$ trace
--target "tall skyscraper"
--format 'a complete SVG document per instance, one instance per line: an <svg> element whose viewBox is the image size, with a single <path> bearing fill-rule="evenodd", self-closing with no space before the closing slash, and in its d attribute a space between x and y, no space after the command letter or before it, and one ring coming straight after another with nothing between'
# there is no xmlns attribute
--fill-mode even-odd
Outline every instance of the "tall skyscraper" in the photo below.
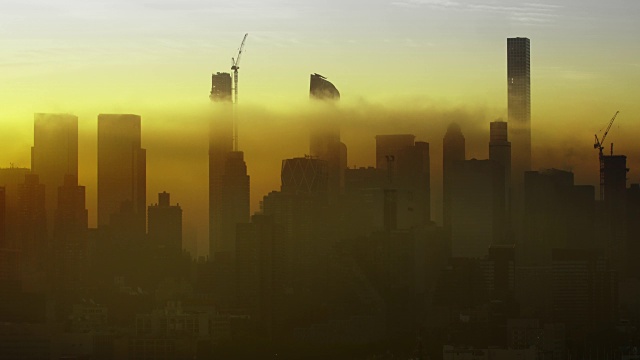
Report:
<svg viewBox="0 0 640 360"><path fill-rule="evenodd" d="M530 40L527 38L518 38L507 38L507 67L508 89L508 117L510 137L513 145L512 160L512 177L515 186L521 187L524 180L524 171L529 171L531 167L531 104L530 81Z"/></svg>
<svg viewBox="0 0 640 360"><path fill-rule="evenodd" d="M454 175L454 165L455 163L466 159L465 146L465 140L460 127L456 122L449 125L449 126L443 140L443 223L445 230L445 234L450 235L451 227L451 186Z"/></svg>
<svg viewBox="0 0 640 360"><path fill-rule="evenodd" d="M78 178L78 119L75 115L65 114L34 114L34 145L32 149L32 173L39 175L40 183L46 186L45 203L49 233L51 234L53 230L54 216L57 205L58 188L64 184L65 176L70 175Z"/></svg>
<svg viewBox="0 0 640 360"><path fill-rule="evenodd" d="M50 258L49 244L47 234L46 214L45 205L45 186L39 182L38 175L32 174L26 174L23 183L18 185L18 198L16 236L17 244L21 252L21 261L23 265L23 279L28 289L41 291L45 289L47 283L46 276L49 270L48 266Z"/></svg>
<svg viewBox="0 0 640 360"><path fill-rule="evenodd" d="M249 222L250 218L249 197L249 178L244 160L244 153L233 150L233 112L231 75L227 73L217 73L212 75L212 86L210 97L214 106L214 114L210 123L209 156L209 258L232 264L235 253L235 224Z"/></svg>
<svg viewBox="0 0 640 360"><path fill-rule="evenodd" d="M77 178L72 175L67 175L63 186L58 187L58 202L55 215L54 232L54 252L56 256L56 266L57 286L58 290L66 294L75 293L87 282L86 272L88 257L88 212L85 205L85 186L79 186Z"/></svg>
<svg viewBox="0 0 640 360"><path fill-rule="evenodd" d="M98 119L98 227L113 224L113 217L127 219L128 225L136 234L145 233L146 225L146 150L141 148L141 119L139 115L123 114L99 114Z"/></svg>
<svg viewBox="0 0 640 360"><path fill-rule="evenodd" d="M346 146L340 140L340 126L335 119L327 119L321 123L312 124L312 128L310 136L310 155L318 158L327 161L329 178L328 181L329 194L339 194L343 192L344 188L344 171L347 166L346 151ZM312 74L310 77L310 99L332 102L340 100L340 94L336 87L324 77L318 74Z"/></svg>
<svg viewBox="0 0 640 360"><path fill-rule="evenodd" d="M508 127L506 122L500 121L490 122L489 159L503 166L505 173L505 201L507 212L510 210L511 173L511 144L508 140Z"/></svg>

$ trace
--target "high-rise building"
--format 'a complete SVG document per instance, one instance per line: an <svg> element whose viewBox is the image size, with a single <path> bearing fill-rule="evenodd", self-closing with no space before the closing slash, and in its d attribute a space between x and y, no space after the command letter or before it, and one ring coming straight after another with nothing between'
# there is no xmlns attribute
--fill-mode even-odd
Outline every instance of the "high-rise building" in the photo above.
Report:
<svg viewBox="0 0 640 360"><path fill-rule="evenodd" d="M78 177L78 119L75 115L65 114L39 114L34 114L34 145L32 149L32 172L38 175L41 183L46 187L45 203L47 214L48 227L50 236L53 230L54 214L57 207L58 188L64 184L66 174Z"/></svg>
<svg viewBox="0 0 640 360"><path fill-rule="evenodd" d="M530 80L530 40L527 38L518 38L507 38L507 69L508 91L508 110L509 136L513 144L512 161L512 178L514 181L514 185L519 187L523 184L524 172L531 170L531 103Z"/></svg>
<svg viewBox="0 0 640 360"><path fill-rule="evenodd" d="M223 73L219 72L212 75L212 85L210 94L210 98L212 101L231 102L232 100L232 81L230 73Z"/></svg>
<svg viewBox="0 0 640 360"><path fill-rule="evenodd" d="M230 73L217 73L212 75L212 84L210 96L214 106L214 113L209 125L210 129L209 138L209 258L214 259L215 253L221 251L223 241L229 242L234 239L223 240L223 217L226 212L223 199L225 192L223 181L228 156L233 150L234 133L233 122L232 82Z"/></svg>
<svg viewBox="0 0 640 360"><path fill-rule="evenodd" d="M541 171L531 171L525 172L524 185L524 236L518 248L522 263L526 265L538 265L551 266L552 250L558 248L596 248L594 233L594 206L595 190L593 186L574 186L574 173L555 169L548 169Z"/></svg>
<svg viewBox="0 0 640 360"><path fill-rule="evenodd" d="M456 122L449 125L449 126L443 139L443 225L445 230L445 234L450 235L451 229L451 186L454 175L454 163L458 161L462 161L466 159L465 146L465 140L460 127Z"/></svg>
<svg viewBox="0 0 640 360"><path fill-rule="evenodd" d="M182 210L180 205L170 205L170 194L166 192L158 193L158 203L148 207L148 234L151 241L157 246L175 254L180 254L182 249Z"/></svg>
<svg viewBox="0 0 640 360"><path fill-rule="evenodd" d="M415 142L415 135L402 134L398 135L376 135L376 168L387 175L387 188L395 188L400 202L404 196L406 204L401 205L403 209L408 209L407 213L403 215L402 211L398 212L399 220L398 224L402 228L428 224L431 220L430 201L430 167L429 144L425 142ZM388 191L386 195L392 195Z"/></svg>
<svg viewBox="0 0 640 360"><path fill-rule="evenodd" d="M493 244L500 244L504 235L505 213L504 169L498 164L490 160L479 160L474 159L455 162L453 166L454 175L451 180L450 209L452 256L459 257L483 258L487 255L489 247Z"/></svg>
<svg viewBox="0 0 640 360"><path fill-rule="evenodd" d="M629 264L635 261L635 256L628 254L627 233L627 189L626 187L628 170L625 155L610 155L608 156L603 156L604 176L604 199L602 203L604 213L602 215L605 238L607 243L606 246L607 253L612 261L612 266L623 274L623 269L627 269Z"/></svg>
<svg viewBox="0 0 640 360"><path fill-rule="evenodd" d="M54 232L54 252L56 256L56 265L57 289L64 294L77 293L87 281L86 272L88 261L88 212L85 206L85 186L79 186L77 178L72 175L66 175L64 185L58 188L57 207L55 215Z"/></svg>
<svg viewBox="0 0 640 360"><path fill-rule="evenodd" d="M9 168L0 168L0 186L5 187L5 208L6 222L5 237L6 241L5 246L14 249L18 248L18 244L16 243L17 229L17 220L19 205L18 189L20 185L24 183L25 175L30 174L30 169L24 168L11 167Z"/></svg>
<svg viewBox="0 0 640 360"><path fill-rule="evenodd" d="M503 166L505 173L505 198L507 213L510 208L511 170L511 142L508 141L508 127L506 122L500 121L490 122L489 159Z"/></svg>
<svg viewBox="0 0 640 360"><path fill-rule="evenodd" d="M27 288L34 290L41 291L46 284L46 275L49 269L50 251L47 234L46 214L45 205L45 186L39 182L38 175L32 174L26 174L23 183L18 186L18 198L16 236L17 244L21 252L21 261L23 265L23 279Z"/></svg>
<svg viewBox="0 0 640 360"><path fill-rule="evenodd" d="M327 168L327 161L309 157L298 158L286 159L282 161L281 178L281 190L286 193L319 194L326 193L328 177Z"/></svg>
<svg viewBox="0 0 640 360"><path fill-rule="evenodd" d="M115 225L113 217L122 220L126 219L127 227L136 234L144 235L146 227L146 150L141 148L141 119L139 115L123 114L99 114L98 119L98 226Z"/></svg>
<svg viewBox="0 0 640 360"><path fill-rule="evenodd" d="M235 256L236 225L240 223L246 223L250 222L250 178L247 172L247 168L244 158L244 153L239 151L235 151L228 154L222 179L222 187L224 191L222 198L222 207L223 207L220 242L216 244L215 252L225 252Z"/></svg>
<svg viewBox="0 0 640 360"><path fill-rule="evenodd" d="M346 151L346 146L340 141L340 126L335 119L327 119L321 123L317 123L313 124L310 136L310 155L318 158L327 161L329 178L328 181L328 189L330 194L339 194L343 192L344 188L344 171L347 166ZM340 100L340 94L336 87L324 77L318 74L312 74L310 77L310 99L332 102Z"/></svg>

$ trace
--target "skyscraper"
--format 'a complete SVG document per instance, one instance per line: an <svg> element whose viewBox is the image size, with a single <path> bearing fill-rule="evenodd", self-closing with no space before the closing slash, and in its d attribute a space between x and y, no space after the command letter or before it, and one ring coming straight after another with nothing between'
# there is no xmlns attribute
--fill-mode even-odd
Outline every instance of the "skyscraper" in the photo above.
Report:
<svg viewBox="0 0 640 360"><path fill-rule="evenodd" d="M64 185L58 188L58 202L55 215L54 232L54 252L56 256L56 266L57 286L58 290L68 295L73 292L78 291L87 281L85 271L88 259L88 243L87 239L88 229L88 212L85 205L85 186L79 186L77 178L72 175L66 175Z"/></svg>
<svg viewBox="0 0 640 360"><path fill-rule="evenodd" d="M454 166L455 162L465 160L465 140L460 127L456 122L449 125L449 126L443 140L443 223L445 230L445 234L450 235L451 227L451 185L454 174Z"/></svg>
<svg viewBox="0 0 640 360"><path fill-rule="evenodd" d="M146 227L146 150L141 148L141 119L139 115L123 114L99 114L98 119L98 227L112 224L113 217L126 218L133 231L144 234Z"/></svg>
<svg viewBox="0 0 640 360"><path fill-rule="evenodd" d="M503 166L505 173L505 201L507 212L510 208L511 170L511 142L508 141L508 130L507 123L502 121L496 121L490 123L489 159Z"/></svg>
<svg viewBox="0 0 640 360"><path fill-rule="evenodd" d="M299 158L286 159L282 161L281 178L281 190L286 193L303 194L326 194L327 190L327 162L323 160L307 157Z"/></svg>
<svg viewBox="0 0 640 360"><path fill-rule="evenodd" d="M32 173L39 175L40 183L45 185L46 190L45 199L48 227L50 234L53 230L54 216L57 205L58 188L64 184L65 176L70 175L78 178L78 119L75 115L65 114L34 114L34 145L32 149Z"/></svg>
<svg viewBox="0 0 640 360"><path fill-rule="evenodd" d="M530 40L527 38L518 38L507 38L507 67L508 89L508 117L510 137L513 145L512 160L512 177L515 186L519 187L523 184L524 172L531 170L531 105L530 82Z"/></svg>
<svg viewBox="0 0 640 360"><path fill-rule="evenodd" d="M234 152L233 145L234 136L233 123L232 83L230 73L217 73L212 75L212 85L210 97L214 106L214 113L210 123L209 152L209 254L210 258L219 260L223 253L232 257L227 260L233 264L233 258L235 239L235 227L238 222L248 222L250 214L249 205L249 179L244 161L242 152Z"/></svg>
<svg viewBox="0 0 640 360"><path fill-rule="evenodd" d="M385 173L387 180L387 189L396 189L397 200L402 208L407 210L404 215L402 210L396 215L400 216L398 224L401 228L405 226L411 227L428 224L431 220L430 203L430 167L429 144L425 142L415 142L415 136L410 134L400 134L396 135L376 135L376 168ZM387 191L387 199L392 200L388 196L393 197L392 193Z"/></svg>
<svg viewBox="0 0 640 360"><path fill-rule="evenodd" d="M340 142L340 126L335 119L329 118L322 122L313 124L310 136L310 155L326 161L328 166L328 189L330 194L339 194L343 192L344 186L344 171L347 166L346 151L346 146ZM310 77L310 99L319 100L330 102L340 100L340 94L336 87L324 77L318 74L312 74Z"/></svg>

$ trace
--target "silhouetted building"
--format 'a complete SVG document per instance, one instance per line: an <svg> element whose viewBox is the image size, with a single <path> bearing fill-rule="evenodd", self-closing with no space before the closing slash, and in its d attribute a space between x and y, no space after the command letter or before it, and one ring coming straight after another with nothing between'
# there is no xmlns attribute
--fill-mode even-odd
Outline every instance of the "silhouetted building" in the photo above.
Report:
<svg viewBox="0 0 640 360"><path fill-rule="evenodd" d="M16 243L17 237L17 217L19 212L18 189L20 185L24 183L25 175L30 174L30 169L24 168L11 167L9 168L0 168L0 186L5 187L5 237L5 247L15 249L19 248L19 244Z"/></svg>
<svg viewBox="0 0 640 360"><path fill-rule="evenodd" d="M234 131L231 75L227 73L212 74L212 87L210 98L213 102L214 108L213 116L210 122L209 145L209 258L214 259L217 253L229 247L236 240L225 238L224 231L225 222L223 218L226 212L224 199L226 191L224 184L224 180L226 165L229 154L233 151ZM235 227L235 224L228 224L227 226Z"/></svg>
<svg viewBox="0 0 640 360"><path fill-rule="evenodd" d="M344 171L347 166L346 147L340 140L340 125L335 119L329 118L313 125L310 136L310 155L319 159L327 161L328 173L328 189L330 194L339 194L343 192L344 188ZM336 101L340 100L340 94L333 84L317 73L310 76L310 98L315 100Z"/></svg>
<svg viewBox="0 0 640 360"><path fill-rule="evenodd" d="M449 126L443 140L443 225L445 230L445 234L450 235L451 231L451 187L452 181L455 176L454 163L458 161L462 161L466 159L465 150L465 139L458 124L452 122Z"/></svg>
<svg viewBox="0 0 640 360"><path fill-rule="evenodd" d="M212 75L212 83L210 95L210 100L218 102L232 102L232 81L231 74L218 72L218 73Z"/></svg>
<svg viewBox="0 0 640 360"><path fill-rule="evenodd" d="M78 119L75 115L65 114L34 114L34 145L32 149L32 172L38 175L41 183L47 188L45 203L47 214L47 221L49 225L49 233L52 234L55 211L57 207L57 189L64 184L66 175L78 176Z"/></svg>
<svg viewBox="0 0 640 360"><path fill-rule="evenodd" d="M508 131L507 123L502 121L496 121L490 123L489 159L503 166L505 170L505 199L507 214L509 213L511 196L511 142L508 141Z"/></svg>
<svg viewBox="0 0 640 360"><path fill-rule="evenodd" d="M324 77L316 73L310 75L310 97L313 99L319 99L340 100L340 94L336 87Z"/></svg>
<svg viewBox="0 0 640 360"><path fill-rule="evenodd" d="M626 162L627 158L623 155L606 155L602 158L604 169L604 200L601 204L602 218L604 220L603 229L605 236L607 253L615 269L619 270L621 275L624 275L629 263L636 261L635 256L630 256L628 252L627 237L627 190L626 186L628 169Z"/></svg>
<svg viewBox="0 0 640 360"><path fill-rule="evenodd" d="M235 253L235 237L236 225L240 223L248 223L250 220L250 179L244 159L244 152L229 152L225 166L225 170L222 181L223 188L225 191L222 198L223 207L224 211L222 215L222 234L220 246L217 251Z"/></svg>
<svg viewBox="0 0 640 360"><path fill-rule="evenodd" d="M484 257L492 244L499 244L504 232L505 219L504 182L504 170L502 166L490 160L473 160L458 161L452 164L454 175L451 180L450 197L451 204L450 213L452 256L479 258Z"/></svg>
<svg viewBox="0 0 640 360"><path fill-rule="evenodd" d="M182 210L180 205L170 205L170 194L166 192L158 193L158 203L148 207L148 234L151 241L156 246L174 254L180 254L182 250Z"/></svg>
<svg viewBox="0 0 640 360"><path fill-rule="evenodd" d="M146 150L141 148L141 119L139 115L123 114L99 114L98 119L98 226L112 225L116 227L125 228L120 230L130 233L132 237L144 236L146 228Z"/></svg>
<svg viewBox="0 0 640 360"><path fill-rule="evenodd" d="M398 212L400 228L405 228L428 224L431 220L430 187L430 167L429 144L425 142L414 142L415 135L376 135L376 165L377 169L387 174L387 188L397 189L398 201L406 200L406 204L401 203Z"/></svg>
<svg viewBox="0 0 640 360"><path fill-rule="evenodd" d="M82 288L87 286L88 252L88 212L85 206L85 186L79 186L77 178L72 175L65 175L65 185L58 187L58 203L55 215L54 234L54 248L56 259L56 269L57 290L63 295L77 294Z"/></svg>
<svg viewBox="0 0 640 360"><path fill-rule="evenodd" d="M513 143L512 162L512 173L514 184L519 188L523 182L524 171L529 171L531 167L531 103L530 80L530 40L527 38L507 38L507 69L508 91L508 107L509 137Z"/></svg>
<svg viewBox="0 0 640 360"><path fill-rule="evenodd" d="M571 172L554 169L539 171L533 171L525 172L524 195L524 234L519 253L522 257L523 264L550 265L553 248L597 248L594 237L595 209L595 190L593 186L574 186L574 176Z"/></svg>
<svg viewBox="0 0 640 360"><path fill-rule="evenodd" d="M298 158L286 159L282 161L281 178L282 187L281 188L282 192L289 193L316 194L327 194L328 180L327 161L305 156L304 158Z"/></svg>
<svg viewBox="0 0 640 360"><path fill-rule="evenodd" d="M18 192L17 235L17 244L21 251L22 256L23 280L27 289L35 291L44 291L48 280L46 277L49 271L50 249L47 233L45 202L45 186L39 182L38 175L32 174L26 174L24 183L19 185Z"/></svg>

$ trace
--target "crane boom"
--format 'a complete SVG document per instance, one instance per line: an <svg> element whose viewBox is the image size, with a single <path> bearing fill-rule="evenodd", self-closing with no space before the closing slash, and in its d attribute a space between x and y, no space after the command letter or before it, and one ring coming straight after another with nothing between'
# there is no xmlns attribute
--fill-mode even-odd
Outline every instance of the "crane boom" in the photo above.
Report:
<svg viewBox="0 0 640 360"><path fill-rule="evenodd" d="M233 80L234 102L236 107L238 103L238 75L239 65L242 53L244 48L248 33L246 33L243 38L237 56L234 58L232 58L232 65L231 69L233 72ZM234 109L233 140L234 151L238 151L238 136L237 113L237 109Z"/></svg>

